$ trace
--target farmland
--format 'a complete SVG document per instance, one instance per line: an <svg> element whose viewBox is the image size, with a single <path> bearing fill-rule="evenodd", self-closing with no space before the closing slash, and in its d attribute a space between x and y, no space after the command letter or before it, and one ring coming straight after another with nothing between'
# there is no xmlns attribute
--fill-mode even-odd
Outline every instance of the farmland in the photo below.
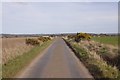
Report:
<svg viewBox="0 0 120 80"><path fill-rule="evenodd" d="M8 61L20 55L21 55L26 52L30 50L33 46L27 46L25 43L25 38L3 38L2 41L2 63L4 64Z"/></svg>
<svg viewBox="0 0 120 80"><path fill-rule="evenodd" d="M118 45L118 36L104 36L100 37L93 37L93 41L94 40L98 42L106 44L110 44L116 46Z"/></svg>
<svg viewBox="0 0 120 80"><path fill-rule="evenodd" d="M55 39L55 41L52 45L48 50L49 51L45 51L46 53L47 54L51 56L50 61L51 59L51 65L53 61L56 67L56 61L54 60L58 59L58 51L59 51L59 58L63 59L63 57L66 53L68 53L70 53L66 51L66 47L64 50L63 45L65 48L64 40L65 41L69 47L74 53L78 58L85 66L89 71L92 76L96 79L101 78L107 78L111 79L112 78L116 78L120 75L119 72L120 66L118 61L120 57L118 46L117 47L118 42L118 38L115 36L109 37L111 36L99 37L91 37L91 35L84 33L81 34L77 33L79 34L72 36L71 34L68 38L64 37L66 38L63 37L64 41L62 39L59 38ZM24 37L20 37L16 38L3 38L2 46L3 56L2 54L3 66L2 64L3 70L3 77L12 77L22 69L26 66L41 52L47 47L51 44L52 41L50 37L30 37L28 38ZM48 62L50 65L49 61L45 59L49 57L47 56L46 58L44 55L40 62L43 64L48 64L46 63L44 63L44 60ZM65 66L63 63L66 59L62 62L61 61L63 60L58 60L59 62ZM57 57L52 57L50 54L51 54L54 53L54 56L56 55ZM40 68L42 66L34 66ZM39 61L38 60L38 64L34 64L37 65L39 65ZM36 69L32 69L36 71L37 71ZM39 73L43 74L40 71L39 72ZM52 70L50 69L48 68L48 70ZM62 68L65 69L65 68L66 67ZM55 47L57 46L58 48ZM65 54L61 54L64 53L65 53ZM68 57L70 56L65 56ZM43 66L46 67L48 66ZM54 69L53 67L53 69L52 72ZM30 68L29 66L28 68ZM77 70L79 70L78 68ZM42 61L43 60L43 63ZM29 71L28 72L29 74Z"/></svg>

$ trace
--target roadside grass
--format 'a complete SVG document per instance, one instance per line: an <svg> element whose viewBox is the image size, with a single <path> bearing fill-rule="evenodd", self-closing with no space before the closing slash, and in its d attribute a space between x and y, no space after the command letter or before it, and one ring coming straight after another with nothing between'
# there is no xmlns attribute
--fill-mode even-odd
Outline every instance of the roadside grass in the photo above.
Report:
<svg viewBox="0 0 120 80"><path fill-rule="evenodd" d="M104 43L104 46L105 46L107 47L100 46L102 47L96 52L96 53L100 55L107 63L113 66L115 66L120 70L120 49L119 51L120 47L120 36L113 36L109 37L111 36L108 36L104 37L95 37L92 39L101 43ZM107 46L106 45L106 44L110 44L116 47L117 48L113 48L109 46ZM120 79L120 71L118 77L119 76Z"/></svg>
<svg viewBox="0 0 120 80"><path fill-rule="evenodd" d="M117 70L113 67L109 65L104 61L102 59L98 59L94 58L92 54L86 53L88 52L84 50L86 49L77 46L77 44L71 45L75 48L73 49L77 49L75 50L78 51L80 56L81 56L81 59L85 64L88 68L92 74L92 76L93 74L95 78L116 78L116 75L118 75L117 72Z"/></svg>
<svg viewBox="0 0 120 80"><path fill-rule="evenodd" d="M67 44L72 50L72 52L73 50L75 54L80 60L80 62L81 60L88 69L95 79L98 80L104 78L107 80L111 80L118 77L118 69L117 68L112 66L106 63L108 62L105 61L98 55L97 54L88 52L85 48L84 50L84 47L81 46L74 42L69 42L65 40L65 41Z"/></svg>
<svg viewBox="0 0 120 80"><path fill-rule="evenodd" d="M17 73L26 66L38 55L46 48L52 43L52 39L51 41L48 41L44 43L40 46L37 46L33 48L28 52L22 55L17 57L14 59L9 61L4 65L2 65L2 77L5 78L13 78L16 74Z"/></svg>
<svg viewBox="0 0 120 80"><path fill-rule="evenodd" d="M120 43L117 41L120 39L120 35L118 40L118 36L105 36L103 37L93 37L93 41L94 40L101 43L106 44L110 44L116 46L118 46L118 43L120 46Z"/></svg>
<svg viewBox="0 0 120 80"><path fill-rule="evenodd" d="M27 52L31 50L34 46L30 45L29 46L25 43L25 39L27 38L24 37L19 37L15 38L2 38L2 42L0 43L2 46L2 48L0 48L2 51L2 59L1 57L2 61L2 64L6 64L7 62L7 61L11 60L16 57L22 55L22 54Z"/></svg>

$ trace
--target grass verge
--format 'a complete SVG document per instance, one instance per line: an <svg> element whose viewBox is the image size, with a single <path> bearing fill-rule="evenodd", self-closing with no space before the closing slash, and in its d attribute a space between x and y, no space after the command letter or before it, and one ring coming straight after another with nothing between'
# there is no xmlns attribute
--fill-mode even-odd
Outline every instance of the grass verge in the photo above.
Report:
<svg viewBox="0 0 120 80"><path fill-rule="evenodd" d="M35 57L41 53L39 52L41 52L47 47L51 44L52 41L48 41L44 43L40 46L37 46L32 49L28 52L23 54L24 55L19 56L14 59L7 62L6 65L2 65L2 78L11 78L15 76L16 74L17 73L26 66L35 58L37 58Z"/></svg>
<svg viewBox="0 0 120 80"><path fill-rule="evenodd" d="M87 49L85 49L76 43L70 42L65 40L65 41L67 44L72 50L79 59L79 60L83 62L84 64L88 69L93 76L96 80L102 80L104 78L106 80L112 80L118 77L118 69L116 67L112 67L112 66L107 64L105 60L104 62L104 60L100 58L100 56L94 53L90 53L85 50Z"/></svg>

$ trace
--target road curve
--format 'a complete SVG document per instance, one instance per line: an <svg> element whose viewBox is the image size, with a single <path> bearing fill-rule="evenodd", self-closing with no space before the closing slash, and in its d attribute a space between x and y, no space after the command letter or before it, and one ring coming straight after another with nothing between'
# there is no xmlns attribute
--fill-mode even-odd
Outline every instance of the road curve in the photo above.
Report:
<svg viewBox="0 0 120 80"><path fill-rule="evenodd" d="M33 60L30 65L29 65L16 76L16 78L92 78L92 77L88 71L84 66L77 58L74 54L69 48L66 44L61 38L57 38L47 49Z"/></svg>

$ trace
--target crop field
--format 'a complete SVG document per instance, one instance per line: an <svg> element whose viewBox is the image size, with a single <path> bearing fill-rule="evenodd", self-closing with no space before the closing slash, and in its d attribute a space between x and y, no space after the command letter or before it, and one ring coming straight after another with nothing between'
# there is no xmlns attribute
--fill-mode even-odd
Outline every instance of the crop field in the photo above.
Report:
<svg viewBox="0 0 120 80"><path fill-rule="evenodd" d="M12 59L18 56L23 54L24 53L28 51L33 47L31 46L29 46L25 44L25 38L3 38L2 41L2 62L3 64L7 62L7 61Z"/></svg>
<svg viewBox="0 0 120 80"><path fill-rule="evenodd" d="M109 44L116 46L118 45L118 36L105 36L103 37L93 37L93 40L100 42L100 43ZM119 36L119 38L120 38L120 37Z"/></svg>

